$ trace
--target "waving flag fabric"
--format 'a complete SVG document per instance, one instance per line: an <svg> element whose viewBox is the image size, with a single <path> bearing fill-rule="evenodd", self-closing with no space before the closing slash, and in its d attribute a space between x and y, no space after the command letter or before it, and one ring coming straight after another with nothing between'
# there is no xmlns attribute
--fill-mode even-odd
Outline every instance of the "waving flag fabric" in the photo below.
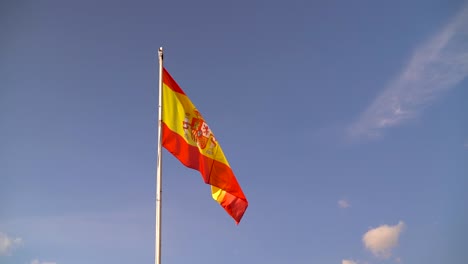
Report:
<svg viewBox="0 0 468 264"><path fill-rule="evenodd" d="M182 163L188 167L199 171L205 183L211 185L212 196L234 219L238 224L248 206L248 202L222 150L213 133L198 110L184 92L165 69L163 69L162 124L162 145L178 159Z"/></svg>

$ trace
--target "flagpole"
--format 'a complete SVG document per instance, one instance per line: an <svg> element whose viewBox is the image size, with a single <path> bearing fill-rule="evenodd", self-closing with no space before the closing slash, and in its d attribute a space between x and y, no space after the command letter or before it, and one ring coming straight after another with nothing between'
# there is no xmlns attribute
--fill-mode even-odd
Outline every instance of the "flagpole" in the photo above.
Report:
<svg viewBox="0 0 468 264"><path fill-rule="evenodd" d="M163 76L163 49L161 46L158 51L159 59L159 90L158 113L158 148L157 167L156 190L156 210L155 233L155 264L161 264L161 214L162 192L162 132L161 128L162 124L162 98Z"/></svg>

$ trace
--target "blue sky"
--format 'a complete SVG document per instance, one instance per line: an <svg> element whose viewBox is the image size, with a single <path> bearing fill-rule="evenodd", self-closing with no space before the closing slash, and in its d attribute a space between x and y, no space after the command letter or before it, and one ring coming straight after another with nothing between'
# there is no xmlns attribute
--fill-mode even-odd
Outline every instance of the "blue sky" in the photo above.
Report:
<svg viewBox="0 0 468 264"><path fill-rule="evenodd" d="M185 168L165 150L163 158L163 263L299 263L355 264L420 263L466 263L468 200L468 119L464 116L468 111L468 2L455 0L373 1L108 1L3 1L0 10L0 264L153 263L158 79L157 48L165 48L165 66L203 114L219 141L250 203L242 222L238 226L211 197L198 172Z"/></svg>

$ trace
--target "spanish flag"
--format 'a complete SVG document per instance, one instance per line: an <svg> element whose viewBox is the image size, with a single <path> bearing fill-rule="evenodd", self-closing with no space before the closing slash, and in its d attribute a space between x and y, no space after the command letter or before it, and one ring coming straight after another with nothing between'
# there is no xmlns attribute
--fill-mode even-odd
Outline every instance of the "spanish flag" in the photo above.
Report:
<svg viewBox="0 0 468 264"><path fill-rule="evenodd" d="M162 145L178 159L183 164L188 167L199 171L205 183L211 185L212 197L232 216L238 225L248 206L248 202L222 150L213 133L201 114L184 92L165 69L163 69L162 114Z"/></svg>

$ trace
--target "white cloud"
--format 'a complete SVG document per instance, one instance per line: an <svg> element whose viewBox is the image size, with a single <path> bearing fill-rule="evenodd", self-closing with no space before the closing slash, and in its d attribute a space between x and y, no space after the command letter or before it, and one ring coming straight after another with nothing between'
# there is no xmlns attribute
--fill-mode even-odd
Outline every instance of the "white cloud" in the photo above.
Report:
<svg viewBox="0 0 468 264"><path fill-rule="evenodd" d="M338 201L338 206L341 208L347 208L351 206L351 204L349 203L350 202L344 199L342 199Z"/></svg>
<svg viewBox="0 0 468 264"><path fill-rule="evenodd" d="M343 259L342 262L342 264L357 264L358 262L351 260Z"/></svg>
<svg viewBox="0 0 468 264"><path fill-rule="evenodd" d="M408 63L399 76L389 83L382 93L378 96L368 108L349 129L350 136L359 137L377 138L381 136L383 129L399 125L406 121L414 118L432 101L439 95L462 81L468 74L468 6L466 6L437 34L428 41L416 49Z"/></svg>
<svg viewBox="0 0 468 264"><path fill-rule="evenodd" d="M22 239L20 238L13 238L8 236L8 235L1 232L0 233L0 256L5 255L10 255L13 249L14 249L20 245L21 245L22 241Z"/></svg>
<svg viewBox="0 0 468 264"><path fill-rule="evenodd" d="M51 262L45 261L47 262L42 262L37 259L33 259L35 260L32 260L30 264L56 264L56 262Z"/></svg>
<svg viewBox="0 0 468 264"><path fill-rule="evenodd" d="M392 226L386 225L382 225L376 228L371 229L364 234L362 239L365 247L373 253L377 257L383 258L385 259L390 257L392 253L392 249L398 245L399 238L401 233L405 227L405 224L401 221L396 225Z"/></svg>

